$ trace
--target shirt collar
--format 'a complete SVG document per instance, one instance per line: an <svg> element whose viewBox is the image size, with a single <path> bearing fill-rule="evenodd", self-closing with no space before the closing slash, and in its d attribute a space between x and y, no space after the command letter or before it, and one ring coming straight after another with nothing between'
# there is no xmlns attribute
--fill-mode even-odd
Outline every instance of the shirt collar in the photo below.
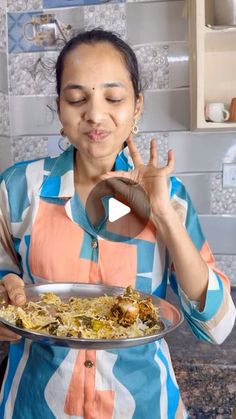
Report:
<svg viewBox="0 0 236 419"><path fill-rule="evenodd" d="M49 198L71 198L74 194L75 190L74 185L74 154L75 150L72 144L69 148L58 157L54 159L48 158L45 159L45 164L44 168L46 173L44 181L40 191L40 197ZM129 154L128 145L119 152L116 158L113 169L115 171L119 170L128 171L133 168L133 163L131 158Z"/></svg>

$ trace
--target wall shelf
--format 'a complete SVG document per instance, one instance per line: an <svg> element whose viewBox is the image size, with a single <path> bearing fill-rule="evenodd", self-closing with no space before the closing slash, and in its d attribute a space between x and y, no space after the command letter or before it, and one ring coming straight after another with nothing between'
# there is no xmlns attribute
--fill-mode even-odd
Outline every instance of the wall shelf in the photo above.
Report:
<svg viewBox="0 0 236 419"><path fill-rule="evenodd" d="M207 122L205 119L205 104L211 102L223 102L228 110L229 109L232 97L236 97L236 27L218 27L214 26L215 30L205 25L214 25L214 0L188 0L189 14L190 65L190 90L191 112L191 130L236 130L236 122L225 122L221 123Z"/></svg>

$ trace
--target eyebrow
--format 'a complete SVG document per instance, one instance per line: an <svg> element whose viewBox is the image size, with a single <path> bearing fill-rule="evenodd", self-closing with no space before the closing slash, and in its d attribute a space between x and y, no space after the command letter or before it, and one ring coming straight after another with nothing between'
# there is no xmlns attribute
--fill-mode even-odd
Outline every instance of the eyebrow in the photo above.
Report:
<svg viewBox="0 0 236 419"><path fill-rule="evenodd" d="M75 90L73 89L80 90L86 90L86 86L85 86L78 84L70 83L66 85L63 90ZM123 83L119 82L109 82L102 84L101 87L106 88L108 88L121 87L126 89L125 85Z"/></svg>

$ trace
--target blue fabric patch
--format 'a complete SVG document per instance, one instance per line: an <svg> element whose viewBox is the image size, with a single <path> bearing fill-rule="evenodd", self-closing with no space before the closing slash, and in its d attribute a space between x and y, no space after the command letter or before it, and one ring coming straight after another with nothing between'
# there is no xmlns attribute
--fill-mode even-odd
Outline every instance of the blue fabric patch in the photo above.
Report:
<svg viewBox="0 0 236 419"><path fill-rule="evenodd" d="M86 232L84 232L84 235L80 253L79 257L93 262L98 262L98 248L93 249L91 246L91 242L94 238L94 236L92 236Z"/></svg>
<svg viewBox="0 0 236 419"><path fill-rule="evenodd" d="M25 243L27 248L26 253L26 259L25 257L26 262L27 272L30 279L31 279L32 283L35 283L35 280L31 273L30 267L29 264L29 256L30 246L30 242L31 236L29 235L25 235L24 240L25 238Z"/></svg>
<svg viewBox="0 0 236 419"><path fill-rule="evenodd" d="M71 146L64 152L55 160L55 164L53 166L51 170L50 177L55 177L59 176L60 177L64 175L66 173L71 170L73 171L74 169L74 154L75 150L73 146Z"/></svg>
<svg viewBox="0 0 236 419"><path fill-rule="evenodd" d="M164 299L166 296L167 283L164 279L160 284L155 290L153 293L153 295L157 296Z"/></svg>
<svg viewBox="0 0 236 419"><path fill-rule="evenodd" d="M135 410L132 419L156 419L161 417L160 408L160 394L161 390L160 369L159 365L154 360L156 353L156 344L149 344L127 349L108 351L114 353L118 356L113 368L113 373L120 383L124 385L133 397L135 404ZM153 386L149 386L151 382Z"/></svg>
<svg viewBox="0 0 236 419"><path fill-rule="evenodd" d="M137 272L139 273L152 272L153 268L154 252L155 248L155 244L147 241L141 240L137 240Z"/></svg>
<svg viewBox="0 0 236 419"><path fill-rule="evenodd" d="M8 176L5 180L6 186L8 190L8 196L10 211L11 222L22 222L22 215L24 211L29 205L29 201L27 193L27 187L26 172L27 164L18 165L13 166L9 171L5 172Z"/></svg>
<svg viewBox="0 0 236 419"><path fill-rule="evenodd" d="M53 176L55 177L50 176L50 178L48 177L46 181L43 185L40 195L42 196L46 196L48 195L52 197L53 196L58 196L60 191L61 179L59 176Z"/></svg>
<svg viewBox="0 0 236 419"><path fill-rule="evenodd" d="M200 312L192 307L191 309L191 313L194 318L204 322L209 320L213 317L215 316L221 305L223 300L223 286L221 281L217 275L218 285L219 283L219 289L217 290L208 290L207 292L205 305L204 310Z"/></svg>
<svg viewBox="0 0 236 419"><path fill-rule="evenodd" d="M7 270L0 270L0 281L5 275L9 274L14 273L17 275L19 275L19 273L15 272L12 270L11 271Z"/></svg>
<svg viewBox="0 0 236 419"><path fill-rule="evenodd" d="M126 156L125 156L123 151L121 151L121 153L117 155L114 165L114 166L113 170L116 171L122 170L125 171L129 171L127 170L132 169L132 167L128 162L128 160Z"/></svg>
<svg viewBox="0 0 236 419"><path fill-rule="evenodd" d="M194 335L200 340L205 341L211 343L212 343L212 339L201 329L200 328L198 324L197 326L194 322L194 321L189 314L185 312L183 308L182 309L182 310L184 314L185 318L187 321L187 323L191 330Z"/></svg>
<svg viewBox="0 0 236 419"><path fill-rule="evenodd" d="M32 342L30 349L29 357L19 384L18 393L21 396L16 398L12 419L23 419L21 418L33 419L41 417L47 419L56 419L49 407L45 399L44 393L48 382L58 368L58 367L68 354L69 348L65 348L41 344ZM61 379L63 382L63 378L61 375ZM60 381L57 385L60 386Z"/></svg>
<svg viewBox="0 0 236 419"><path fill-rule="evenodd" d="M167 378L166 385L168 401L168 419L172 419L175 418L175 415L178 407L180 395L179 394L179 390L176 386L171 377L169 369L169 365L167 360L164 355L160 348L159 350L158 348L157 355L161 361L162 361L165 366L167 373Z"/></svg>
<svg viewBox="0 0 236 419"><path fill-rule="evenodd" d="M3 397L2 401L0 405L0 418L4 418L4 413L5 405L9 395L14 377L19 363L23 354L24 350L25 339L24 341L23 337L19 342L20 343L10 344L9 350L8 361L9 367L7 376L3 392Z"/></svg>
<svg viewBox="0 0 236 419"><path fill-rule="evenodd" d="M144 277L137 275L136 277L136 281L135 288L140 291L150 294L151 294L152 290L152 278Z"/></svg>

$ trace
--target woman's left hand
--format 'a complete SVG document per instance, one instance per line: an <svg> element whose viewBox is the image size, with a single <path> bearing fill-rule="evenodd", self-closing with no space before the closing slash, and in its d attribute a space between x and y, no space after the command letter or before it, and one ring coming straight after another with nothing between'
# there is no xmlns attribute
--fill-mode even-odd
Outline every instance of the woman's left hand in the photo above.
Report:
<svg viewBox="0 0 236 419"><path fill-rule="evenodd" d="M170 209L172 209L169 194L168 177L174 168L174 157L172 149L168 151L167 165L163 167L159 168L157 163L158 159L157 143L155 139L152 139L150 143L150 158L148 164L144 164L141 156L131 136L130 136L127 142L132 160L134 164L134 169L128 172L122 171L109 172L101 178L105 179L110 179L116 177L127 179L139 185L145 192L149 199L151 210L151 218L161 218L165 217ZM129 194L136 190L131 186ZM134 201L131 196L128 200Z"/></svg>

